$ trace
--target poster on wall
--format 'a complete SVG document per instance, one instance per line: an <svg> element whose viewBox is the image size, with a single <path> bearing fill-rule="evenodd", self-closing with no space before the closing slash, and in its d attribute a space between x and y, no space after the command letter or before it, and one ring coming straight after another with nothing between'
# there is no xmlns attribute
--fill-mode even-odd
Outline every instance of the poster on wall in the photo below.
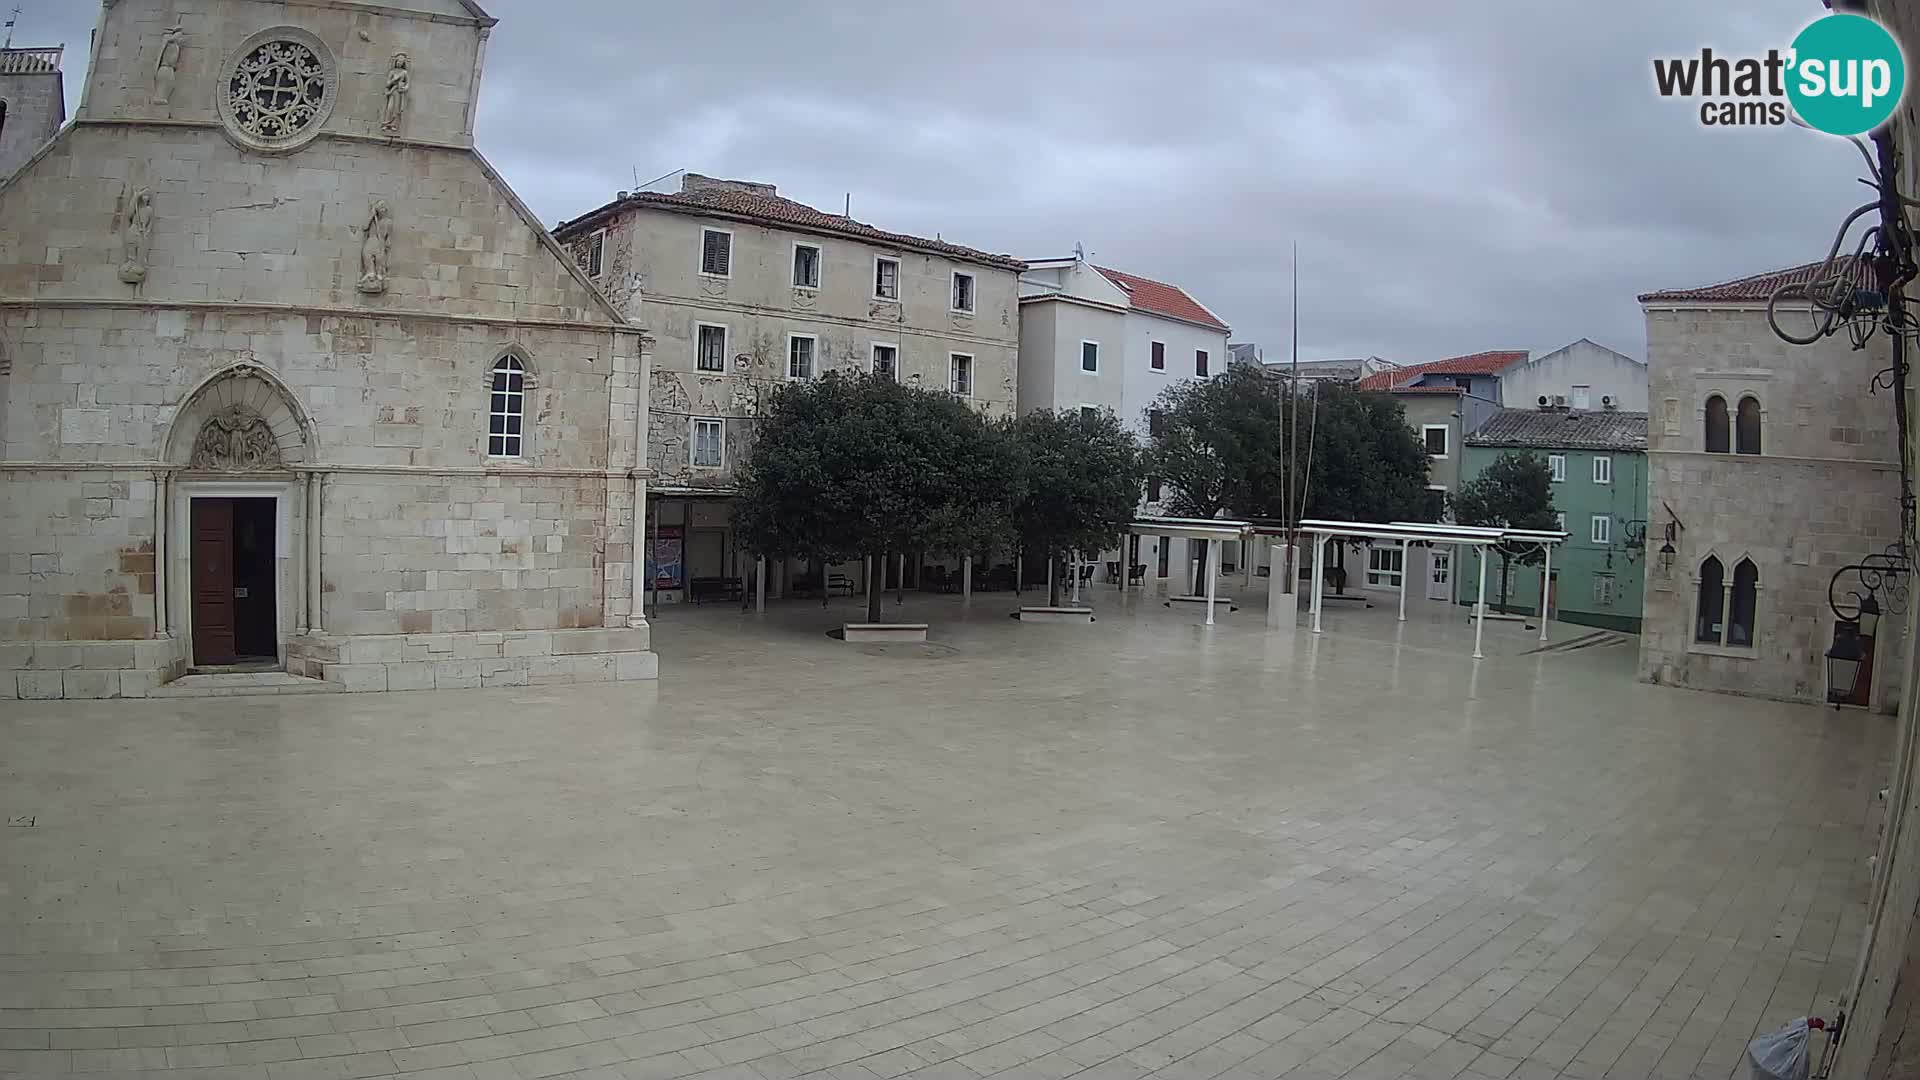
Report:
<svg viewBox="0 0 1920 1080"><path fill-rule="evenodd" d="M647 541L645 571L652 586L662 590L682 588L684 576L684 526L659 526Z"/></svg>

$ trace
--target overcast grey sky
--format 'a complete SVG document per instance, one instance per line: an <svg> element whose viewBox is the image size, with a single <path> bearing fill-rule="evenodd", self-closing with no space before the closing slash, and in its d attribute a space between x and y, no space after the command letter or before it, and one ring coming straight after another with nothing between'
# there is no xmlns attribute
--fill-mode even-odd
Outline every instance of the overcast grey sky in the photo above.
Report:
<svg viewBox="0 0 1920 1080"><path fill-rule="evenodd" d="M1864 199L1853 148L1799 128L1703 129L1695 107L1654 96L1651 57L1780 48L1823 10L1818 0L1529 0L1187 3L1139 0L879 4L846 0L672 4L629 0L481 0L501 21L489 44L478 144L549 225L604 203L617 190L677 168L775 183L786 196L833 210L850 191L856 219L1024 257L1062 256L1080 241L1100 262L1183 285L1272 357L1288 352L1288 244L1300 243L1302 357L1375 354L1406 363L1490 348L1550 349L1582 336L1643 356L1639 292L1742 275L1822 257L1842 214ZM12 0L25 7L15 44L69 43L74 103L95 0Z"/></svg>

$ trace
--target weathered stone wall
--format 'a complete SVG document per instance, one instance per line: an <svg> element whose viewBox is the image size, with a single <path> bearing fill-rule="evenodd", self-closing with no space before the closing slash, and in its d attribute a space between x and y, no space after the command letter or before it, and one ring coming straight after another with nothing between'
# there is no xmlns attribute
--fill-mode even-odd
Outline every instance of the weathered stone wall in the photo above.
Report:
<svg viewBox="0 0 1920 1080"><path fill-rule="evenodd" d="M1641 677L1660 683L1794 700L1825 700L1824 654L1833 636L1826 588L1836 569L1892 545L1899 535L1897 450L1890 401L1867 394L1871 378L1888 362L1885 344L1855 352L1843 336L1808 347L1793 346L1773 335L1761 311L1737 308L1672 310L1654 307L1647 314L1653 415L1650 419L1649 551L1657 553L1670 520L1679 524L1671 569L1650 555L1641 646ZM1729 580L1739 559L1751 558L1760 573L1753 648L1716 648L1694 642L1697 570L1709 553L1718 556ZM1762 455L1705 454L1705 401L1712 392L1724 395L1731 409L1750 394L1762 405ZM1874 704L1886 708L1897 696L1905 649L1899 619L1882 621Z"/></svg>
<svg viewBox="0 0 1920 1080"><path fill-rule="evenodd" d="M4 127L0 127L0 182L10 176L59 129L66 119L62 75L57 72L0 74L0 100L6 106Z"/></svg>
<svg viewBox="0 0 1920 1080"><path fill-rule="evenodd" d="M153 636L156 563L153 532L156 483L149 471L133 469L76 472L23 470L0 472L0 600L0 640L20 642L82 640L126 640Z"/></svg>

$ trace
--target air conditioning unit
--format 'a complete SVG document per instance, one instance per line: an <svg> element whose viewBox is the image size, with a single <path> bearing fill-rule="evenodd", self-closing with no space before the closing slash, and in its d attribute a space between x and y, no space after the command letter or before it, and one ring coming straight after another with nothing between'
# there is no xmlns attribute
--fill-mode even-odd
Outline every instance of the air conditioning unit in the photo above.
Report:
<svg viewBox="0 0 1920 1080"><path fill-rule="evenodd" d="M1601 402L1603 409L1611 410L1617 405L1613 397L1609 395L1603 395Z"/></svg>
<svg viewBox="0 0 1920 1080"><path fill-rule="evenodd" d="M1549 398L1545 395L1540 395L1537 400L1538 406L1543 409L1549 406Z"/></svg>
<svg viewBox="0 0 1920 1080"><path fill-rule="evenodd" d="M1563 395L1554 395L1552 404L1557 408L1565 408L1567 405L1567 397Z"/></svg>

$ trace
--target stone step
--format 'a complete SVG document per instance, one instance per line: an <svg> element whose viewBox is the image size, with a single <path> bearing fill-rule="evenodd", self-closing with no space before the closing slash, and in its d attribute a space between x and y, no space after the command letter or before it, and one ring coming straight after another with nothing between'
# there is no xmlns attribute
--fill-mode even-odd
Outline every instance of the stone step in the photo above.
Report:
<svg viewBox="0 0 1920 1080"><path fill-rule="evenodd" d="M151 691L150 697L211 697L331 693L345 692L341 685L316 679L294 676L282 671L246 672L189 674Z"/></svg>

